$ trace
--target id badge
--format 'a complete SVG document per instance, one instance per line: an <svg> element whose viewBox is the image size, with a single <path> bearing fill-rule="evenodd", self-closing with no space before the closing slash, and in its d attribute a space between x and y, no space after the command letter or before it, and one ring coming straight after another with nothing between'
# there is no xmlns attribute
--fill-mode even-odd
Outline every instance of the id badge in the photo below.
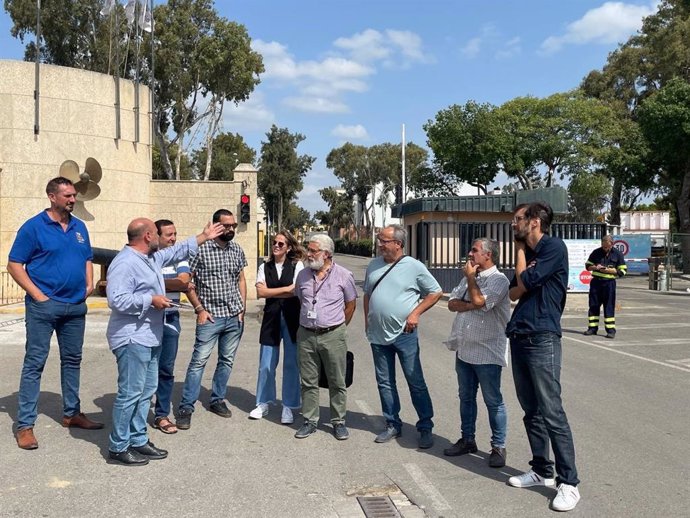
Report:
<svg viewBox="0 0 690 518"><path fill-rule="evenodd" d="M307 313L307 318L310 319L315 319L317 318L317 314L315 310L308 310Z"/></svg>

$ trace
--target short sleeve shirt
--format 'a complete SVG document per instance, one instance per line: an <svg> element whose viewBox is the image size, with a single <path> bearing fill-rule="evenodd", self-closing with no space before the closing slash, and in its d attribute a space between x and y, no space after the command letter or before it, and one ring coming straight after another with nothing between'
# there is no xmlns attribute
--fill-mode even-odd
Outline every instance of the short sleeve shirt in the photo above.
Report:
<svg viewBox="0 0 690 518"><path fill-rule="evenodd" d="M442 291L440 285L421 262L411 257L405 256L395 266L393 271L380 282L373 293L371 291L378 280L393 265L384 261L382 257L375 258L368 265L365 278L364 291L369 297L368 330L367 336L370 342L383 345L393 343L403 330L408 316L419 303L421 299L432 293L436 293Z"/></svg>
<svg viewBox="0 0 690 518"><path fill-rule="evenodd" d="M199 246L198 253L190 260L190 268L193 275L197 293L204 308L214 316L223 317L232 317L245 310L239 289L239 277L247 263L244 252L237 242L231 241L224 247L219 246L214 240L209 240Z"/></svg>
<svg viewBox="0 0 690 518"><path fill-rule="evenodd" d="M48 215L46 210L24 222L20 228L9 254L10 261L25 265L26 271L32 282L49 298L60 302L77 304L84 301L86 297L86 263L93 259L89 236L85 223L72 215L65 231L59 222L53 221Z"/></svg>

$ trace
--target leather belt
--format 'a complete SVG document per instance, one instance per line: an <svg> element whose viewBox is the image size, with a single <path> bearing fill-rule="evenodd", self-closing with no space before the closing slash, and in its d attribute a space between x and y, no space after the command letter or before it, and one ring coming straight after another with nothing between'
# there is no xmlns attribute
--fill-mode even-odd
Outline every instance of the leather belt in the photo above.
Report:
<svg viewBox="0 0 690 518"><path fill-rule="evenodd" d="M342 326L344 324L343 323L332 326L321 328L311 328L304 326L301 325L300 327L317 335L327 333L332 331Z"/></svg>

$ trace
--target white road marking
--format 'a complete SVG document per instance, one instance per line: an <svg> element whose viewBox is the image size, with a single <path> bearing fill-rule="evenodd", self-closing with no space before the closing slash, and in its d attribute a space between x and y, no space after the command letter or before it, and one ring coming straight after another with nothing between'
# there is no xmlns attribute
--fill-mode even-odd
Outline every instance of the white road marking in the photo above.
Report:
<svg viewBox="0 0 690 518"><path fill-rule="evenodd" d="M683 366L690 368L690 358L686 358L688 359L673 360L669 360L669 362Z"/></svg>
<svg viewBox="0 0 690 518"><path fill-rule="evenodd" d="M355 402L360 409L367 417L368 418L375 417L376 415L366 401L362 400L356 400Z"/></svg>
<svg viewBox="0 0 690 518"><path fill-rule="evenodd" d="M666 367L686 372L690 372L690 367L685 367L668 363L675 360L670 360L666 362L659 361L648 358L609 347L597 344L584 340L578 339L564 335L564 338L582 344L587 345L604 350L644 361Z"/></svg>
<svg viewBox="0 0 690 518"><path fill-rule="evenodd" d="M416 464L408 463L403 465L417 485L430 499L435 510L440 511L447 511L452 510L452 508L423 472Z"/></svg>

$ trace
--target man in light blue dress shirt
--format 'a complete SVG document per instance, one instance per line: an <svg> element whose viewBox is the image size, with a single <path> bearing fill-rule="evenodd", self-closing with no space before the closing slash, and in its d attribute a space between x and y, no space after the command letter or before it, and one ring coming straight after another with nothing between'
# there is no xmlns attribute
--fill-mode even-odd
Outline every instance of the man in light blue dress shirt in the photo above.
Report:
<svg viewBox="0 0 690 518"><path fill-rule="evenodd" d="M107 277L107 292L108 304L112 311L106 334L109 345L117 360L118 372L118 391L113 407L113 428L110 435L109 458L114 461L129 465L145 465L152 459L164 459L168 452L157 448L147 438L147 418L151 399L156 390L158 379L158 358L160 354L164 325L165 308L171 307L171 300L167 297L161 268L167 265L186 259L197 250L198 245L219 235L223 229L222 225L207 225L201 234L159 251L157 229L153 221L146 218L137 218L130 223L127 229L128 243L115 258L109 267Z"/></svg>

